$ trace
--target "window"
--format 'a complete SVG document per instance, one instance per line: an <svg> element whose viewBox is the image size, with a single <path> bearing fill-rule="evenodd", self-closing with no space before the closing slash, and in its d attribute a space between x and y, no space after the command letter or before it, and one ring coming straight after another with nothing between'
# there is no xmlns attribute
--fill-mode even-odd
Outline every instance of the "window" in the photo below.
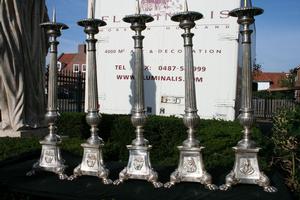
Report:
<svg viewBox="0 0 300 200"><path fill-rule="evenodd" d="M86 71L86 64L82 64L82 72L85 73Z"/></svg>
<svg viewBox="0 0 300 200"><path fill-rule="evenodd" d="M57 62L57 70L60 72L62 69L62 63L61 62Z"/></svg>
<svg viewBox="0 0 300 200"><path fill-rule="evenodd" d="M77 64L73 64L73 71L74 73L78 73L80 71L79 66L81 65Z"/></svg>
<svg viewBox="0 0 300 200"><path fill-rule="evenodd" d="M147 113L150 114L152 113L152 107L147 107Z"/></svg>

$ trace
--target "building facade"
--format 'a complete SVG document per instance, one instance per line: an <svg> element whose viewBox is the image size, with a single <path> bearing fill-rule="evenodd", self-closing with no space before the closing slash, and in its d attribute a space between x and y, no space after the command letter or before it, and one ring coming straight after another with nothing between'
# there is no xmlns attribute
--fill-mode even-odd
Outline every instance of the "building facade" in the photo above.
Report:
<svg viewBox="0 0 300 200"><path fill-rule="evenodd" d="M273 90L277 89L282 88L282 86L281 84L283 79L288 78L286 77L290 74L289 73L279 72L266 72L258 71L253 73L253 79L254 85L256 85L257 90L255 91L269 90Z"/></svg>
<svg viewBox="0 0 300 200"><path fill-rule="evenodd" d="M78 46L78 52L76 53L62 53L58 58L58 71L64 72L66 71L76 73L80 72L85 73L86 71L86 46L85 44L81 44L79 45Z"/></svg>

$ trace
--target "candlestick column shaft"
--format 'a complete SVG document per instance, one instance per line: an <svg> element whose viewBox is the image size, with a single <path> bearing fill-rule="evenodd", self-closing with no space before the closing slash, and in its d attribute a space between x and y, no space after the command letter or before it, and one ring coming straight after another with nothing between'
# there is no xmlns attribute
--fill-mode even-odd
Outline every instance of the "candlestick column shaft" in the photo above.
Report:
<svg viewBox="0 0 300 200"><path fill-rule="evenodd" d="M196 140L194 135L195 133L195 127L198 125L199 121L199 117L197 113L196 96L194 77L194 71L193 50L193 46L192 39L194 35L194 34L190 32L190 28L184 28L185 32L182 36L184 40L184 47L185 55L184 59L185 67L185 114L183 118L185 126L189 129L187 131L188 135L188 139L184 141L184 146L191 147L195 147L199 146L199 141ZM192 27L195 25L194 23Z"/></svg>
<svg viewBox="0 0 300 200"><path fill-rule="evenodd" d="M242 36L242 48L243 52L242 59L242 75L241 108L239 118L240 122L244 129L243 134L244 132L243 139L243 143L239 143L242 145L255 147L254 141L250 141L251 139L251 129L254 122L254 118L252 104L252 71L251 48L251 35L253 31L250 29L250 25L254 22L254 18L243 17L238 20L238 23L242 25L242 30L240 31Z"/></svg>
<svg viewBox="0 0 300 200"><path fill-rule="evenodd" d="M141 28L138 28L132 25L132 29L135 30L136 34L132 37L134 40L134 75L135 79L133 95L134 97L134 104L132 110L132 115L131 120L134 127L136 127L136 136L135 140L133 140L132 144L134 145L141 146L139 145L144 146L148 144L148 142L144 137L144 131L143 126L144 126L146 122L146 118L144 102L145 102L144 97L144 70L143 47L143 42L144 36L141 35Z"/></svg>
<svg viewBox="0 0 300 200"><path fill-rule="evenodd" d="M57 47L59 43L60 42L56 41L56 37L52 36L51 38L50 36L50 52L49 50L50 56L49 72L48 83L48 106L47 111L52 111L57 112L57 69Z"/></svg>
<svg viewBox="0 0 300 200"><path fill-rule="evenodd" d="M87 81L88 87L88 110L87 108L88 114L86 115L86 119L87 123L91 126L91 136L88 140L89 145L90 144L98 144L102 143L102 139L98 136L98 130L97 125L100 123L101 119L101 115L97 112L99 112L98 105L98 95L97 78L96 57L96 45L97 39L95 39L94 34L96 33L92 32L94 33L88 33L87 35L88 37L86 41L87 41L87 53L88 57L87 61L88 71Z"/></svg>

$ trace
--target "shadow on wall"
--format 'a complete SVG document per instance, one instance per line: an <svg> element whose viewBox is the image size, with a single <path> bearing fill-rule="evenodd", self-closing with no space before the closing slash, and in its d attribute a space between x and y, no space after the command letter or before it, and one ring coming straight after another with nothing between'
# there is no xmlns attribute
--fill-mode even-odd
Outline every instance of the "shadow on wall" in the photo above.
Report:
<svg viewBox="0 0 300 200"><path fill-rule="evenodd" d="M154 80L145 80L144 78L144 89L145 105L146 113L149 114L156 114L156 84ZM131 105L132 108L134 104L134 79L132 79L130 85L131 94L129 96L129 101ZM134 75L135 65L135 56L134 51L131 51L130 67L131 67L133 73ZM144 70L144 77L151 77L152 75L150 71L148 70Z"/></svg>

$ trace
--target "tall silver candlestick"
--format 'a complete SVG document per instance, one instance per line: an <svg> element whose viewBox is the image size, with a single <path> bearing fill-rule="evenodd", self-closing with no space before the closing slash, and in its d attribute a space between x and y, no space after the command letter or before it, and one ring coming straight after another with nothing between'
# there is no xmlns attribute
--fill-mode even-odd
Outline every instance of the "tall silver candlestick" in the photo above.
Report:
<svg viewBox="0 0 300 200"><path fill-rule="evenodd" d="M257 147L255 143L251 138L252 127L255 120L253 115L252 98L252 79L251 46L251 33L254 32L250 29L250 25L254 23L254 16L262 14L263 10L260 8L253 7L249 4L237 9L232 10L229 15L233 17L238 17L238 22L242 27L241 31L242 39L243 58L242 75L242 93L241 106L239 118L240 124L244 127L243 134L243 139L238 142L237 146L233 148L235 152L235 161L234 168L226 177L226 184L220 186L220 190L228 190L231 186L239 183L248 184L257 184L265 189L263 191L270 192L275 192L278 190L274 187L270 186L270 182L268 177L259 169L257 154L260 148Z"/></svg>
<svg viewBox="0 0 300 200"><path fill-rule="evenodd" d="M98 27L104 26L107 24L103 21L98 19L94 19L93 6L91 6L91 18L85 19L78 22L78 25L84 27L84 31L87 35L87 51L88 57L87 61L88 67L88 74L87 78L88 90L88 112L86 116L86 121L91 127L91 137L87 139L87 141L81 145L84 149L83 157L81 164L74 169L74 174L68 180L72 180L82 175L95 176L100 178L104 184L111 184L112 182L108 177L109 171L105 166L103 160L103 155L102 150L104 143L102 139L98 135L98 130L97 126L101 120L101 116L98 109L98 97L97 80L96 57L96 45L97 39L94 37L99 31Z"/></svg>
<svg viewBox="0 0 300 200"><path fill-rule="evenodd" d="M136 32L133 37L134 41L134 47L135 51L134 56L134 74L135 78L134 87L134 104L132 110L132 115L131 120L134 127L136 127L136 138L133 140L131 145L127 145L129 152L129 160L127 166L121 171L119 175L119 179L114 182L115 185L117 185L128 179L143 179L148 181L152 183L156 187L160 187L164 185L156 180L158 180L158 174L152 169L150 159L150 153L151 145L149 145L147 140L143 136L144 131L143 127L146 122L146 117L144 103L144 84L143 80L144 76L143 48L143 41L144 37L141 33L146 27L146 23L151 22L154 20L150 15L140 14L140 10L139 1L137 0L137 13L133 15L125 16L123 19L123 21L131 24L131 29Z"/></svg>
<svg viewBox="0 0 300 200"><path fill-rule="evenodd" d="M178 13L172 16L171 20L179 23L180 28L184 29L182 36L184 40L185 58L184 56L185 64L185 114L183 118L183 122L187 128L188 138L184 141L182 146L178 146L180 153L180 158L178 168L171 174L170 178L170 182L166 183L165 187L170 187L177 183L184 181L185 182L199 182L205 185L208 189L212 190L216 190L218 188L212 182L212 178L205 170L201 151L204 147L200 146L198 140L194 137L195 129L199 122L199 117L197 113L196 99L195 90L194 73L193 50L193 46L192 39L194 35L191 30L195 25L194 21L201 19L203 15L197 12L188 11L187 3L185 0L185 5L184 12Z"/></svg>
<svg viewBox="0 0 300 200"><path fill-rule="evenodd" d="M50 51L49 50L50 58L49 72L48 83L48 101L47 112L45 118L49 126L49 133L43 140L39 141L42 146L42 150L40 158L38 162L34 164L32 171L28 172L27 175L33 175L36 170L41 170L53 172L59 175L59 179L64 179L68 177L64 173L65 168L64 161L61 156L59 145L61 141L60 137L56 133L56 128L55 123L59 115L58 111L57 102L57 47L59 43L56 39L61 35L61 29L68 29L68 26L64 24L56 22L56 14L54 8L53 13L53 18L52 22L41 23L41 27L46 30L49 37Z"/></svg>

